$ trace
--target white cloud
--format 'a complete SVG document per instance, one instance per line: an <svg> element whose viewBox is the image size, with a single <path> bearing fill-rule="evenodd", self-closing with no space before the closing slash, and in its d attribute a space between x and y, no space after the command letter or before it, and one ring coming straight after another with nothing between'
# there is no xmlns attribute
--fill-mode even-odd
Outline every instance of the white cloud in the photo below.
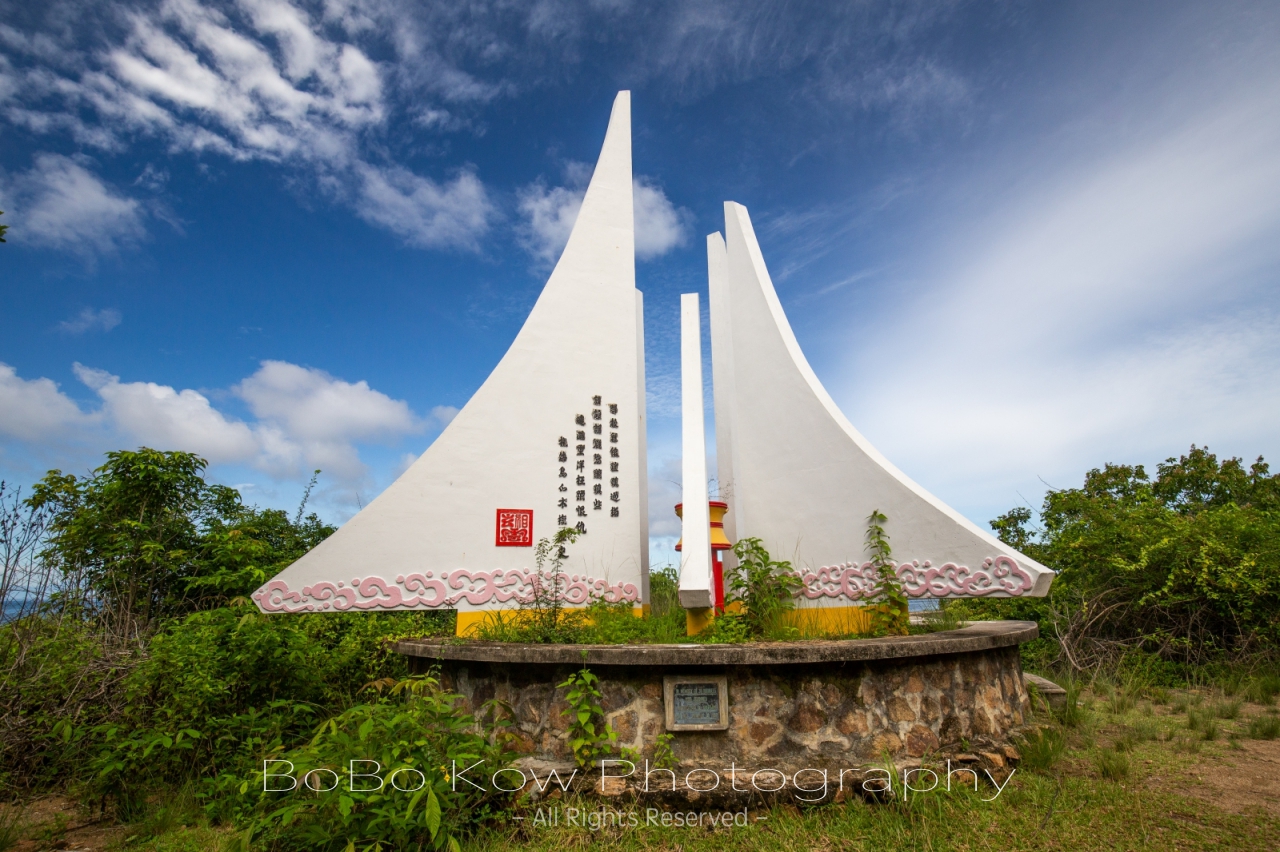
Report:
<svg viewBox="0 0 1280 852"><path fill-rule="evenodd" d="M150 382L121 383L119 378L106 372L76 364L74 368L78 378L97 393L103 402L103 414L116 430L133 441L160 450L179 450L199 453L213 463L245 462L254 459L259 450L260 443L249 425L228 418L213 408L208 398L194 390L180 390Z"/></svg>
<svg viewBox="0 0 1280 852"><path fill-rule="evenodd" d="M73 318L59 322L58 329L69 334L78 335L94 329L100 329L105 332L114 328L122 322L122 316L119 310L108 308L97 310L86 307Z"/></svg>
<svg viewBox="0 0 1280 852"><path fill-rule="evenodd" d="M1095 157L1060 158L1011 196L982 199L996 214L961 211L949 256L935 257L914 297L900 299L864 329L878 345L858 347L847 366L845 382L832 384L853 420L881 450L942 495L982 513L1009 506L1015 489L1035 503L1045 486L1037 476L1058 487L1078 484L1084 471L1109 461L1150 463L1206 443L1221 453L1249 456L1280 452L1274 424L1280 419L1280 306L1274 295L1275 270L1280 264L1280 116L1269 108L1280 91L1267 87L1237 93L1237 100L1185 104L1176 123L1147 122L1145 138L1102 141ZM997 174L981 178L992 186L1010 185Z"/></svg>
<svg viewBox="0 0 1280 852"><path fill-rule="evenodd" d="M450 406L436 406L428 419L416 416L405 402L372 389L366 381L346 382L322 371L279 361L264 361L256 372L230 389L232 395L246 402L252 417L243 421L220 410L206 393L144 381L126 382L106 371L75 364L74 374L102 400L99 409L86 412L48 379L22 380L13 368L0 363L0 436L60 465L71 459L63 451L72 443L100 449L144 445L163 450L195 452L217 466L256 469L275 481L305 482L316 468L323 469L327 483L344 494L371 486L370 474L360 455L360 447L371 442L392 443L403 436L420 434L430 425L444 427L458 410ZM82 452L75 457L76 465L84 461Z"/></svg>
<svg viewBox="0 0 1280 852"><path fill-rule="evenodd" d="M235 387L234 392L246 401L259 422L277 425L292 438L306 441L339 442L375 439L417 432L423 427L404 401L395 400L373 389L364 381L350 383L333 377L324 371L279 361L263 361L258 371Z"/></svg>
<svg viewBox="0 0 1280 852"><path fill-rule="evenodd" d="M356 207L360 216L399 235L410 245L427 248L455 246L461 248L478 249L478 238L486 231L495 211L482 184L472 171L462 171L451 182L442 185L401 168L378 168L360 163L356 168L361 180Z"/></svg>
<svg viewBox="0 0 1280 852"><path fill-rule="evenodd" d="M635 249L637 258L644 260L659 257L675 247L686 243L693 213L683 208L677 209L666 196L662 189L643 177L635 178L633 187L635 232Z"/></svg>
<svg viewBox="0 0 1280 852"><path fill-rule="evenodd" d="M8 120L38 133L68 132L77 142L115 151L123 149L139 133L166 139L174 151L219 154L239 160L267 160L309 169L321 191L353 207L366 221L392 231L414 246L475 251L494 214L485 190L475 173L467 170L443 184L400 167L386 164L385 133L392 110L387 93L388 70L354 42L368 31L368 21L335 5L321 10L321 16L286 0L240 0L216 8L190 0L163 0L155 10L123 12L126 35L101 51L83 54L67 49L56 67L15 67L0 58L0 109ZM110 217L119 223L114 237L140 233L136 208L130 215ZM395 28L397 12L374 3L379 29ZM35 47L19 33L5 31L24 53L34 55ZM415 109L429 109L416 98Z"/></svg>
<svg viewBox="0 0 1280 852"><path fill-rule="evenodd" d="M71 251L84 255L113 252L123 246L135 243L145 236L141 203L117 192L75 160L62 155L43 153L36 155L31 169L14 175L3 188L7 213L11 216L9 238L37 246Z"/></svg>
<svg viewBox="0 0 1280 852"><path fill-rule="evenodd" d="M536 181L517 192L518 209L523 219L519 231L522 244L539 261L546 264L555 263L566 244L580 210L591 174L590 165L572 162L566 166L566 186L548 188L544 182ZM656 258L687 241L693 213L684 208L676 208L661 189L647 177L639 176L633 180L633 211L635 227L635 249L637 258L643 260Z"/></svg>
<svg viewBox="0 0 1280 852"><path fill-rule="evenodd" d="M518 191L518 209L524 220L521 229L521 239L527 250L538 260L549 265L556 261L567 242L581 207L585 193L585 188L575 189L560 187L547 188L543 183L534 183Z"/></svg>
<svg viewBox="0 0 1280 852"><path fill-rule="evenodd" d="M21 441L42 443L60 439L75 430L89 428L94 425L94 418L83 413L73 401L60 391L56 383L46 378L27 380L20 378L13 367L0 362L0 435Z"/></svg>
<svg viewBox="0 0 1280 852"><path fill-rule="evenodd" d="M459 412L459 408L452 406L440 405L432 408L431 413L432 419L442 428L449 425Z"/></svg>

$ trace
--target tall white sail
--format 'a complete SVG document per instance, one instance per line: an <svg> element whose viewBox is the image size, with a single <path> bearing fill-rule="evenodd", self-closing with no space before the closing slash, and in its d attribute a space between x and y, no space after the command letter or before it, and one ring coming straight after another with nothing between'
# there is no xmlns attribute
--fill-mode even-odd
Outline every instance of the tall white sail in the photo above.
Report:
<svg viewBox="0 0 1280 852"><path fill-rule="evenodd" d="M259 589L253 597L263 611L454 608L461 612L515 608L531 594L535 543L570 525L585 531L562 565L565 601L572 606L596 596L642 604L647 595L648 566L642 299L635 287L633 206L629 91L616 97L601 153L568 243L522 329L493 372L441 435L398 480L329 538Z"/></svg>
<svg viewBox="0 0 1280 852"><path fill-rule="evenodd" d="M876 588L876 578L863 547L868 517L876 509L884 514L899 578L908 594L917 597L1045 595L1054 573L996 539L906 477L858 433L825 390L802 353L772 284L746 208L734 202L725 202L725 238L708 237L713 370L720 494L729 502L735 540L757 536L776 559L790 560L806 579L802 601L811 606L845 606L864 599Z"/></svg>

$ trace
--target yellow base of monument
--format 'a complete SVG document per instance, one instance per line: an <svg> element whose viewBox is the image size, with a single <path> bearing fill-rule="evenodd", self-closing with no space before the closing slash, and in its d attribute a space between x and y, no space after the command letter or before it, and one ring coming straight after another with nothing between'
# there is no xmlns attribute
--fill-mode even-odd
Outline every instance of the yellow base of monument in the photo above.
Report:
<svg viewBox="0 0 1280 852"><path fill-rule="evenodd" d="M522 620L530 616L531 610L494 610L458 611L456 620L455 635L459 637L475 638L477 631L487 621L491 623L498 621L517 624ZM649 605L632 607L632 614L636 617L645 617L648 613ZM566 608L563 612L577 612L581 610L574 608Z"/></svg>
<svg viewBox="0 0 1280 852"><path fill-rule="evenodd" d="M862 634L871 631L874 606L846 606L842 607L815 607L794 609L786 613L783 620L788 625L797 628L801 638ZM711 627L715 617L712 608L686 610L687 635L696 635ZM731 601L726 607L726 613L741 612L741 603Z"/></svg>

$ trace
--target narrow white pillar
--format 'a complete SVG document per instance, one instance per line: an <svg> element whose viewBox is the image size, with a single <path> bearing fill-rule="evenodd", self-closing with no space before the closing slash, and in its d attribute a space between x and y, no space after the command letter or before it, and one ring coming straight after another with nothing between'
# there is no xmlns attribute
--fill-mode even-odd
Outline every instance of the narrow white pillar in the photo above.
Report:
<svg viewBox="0 0 1280 852"><path fill-rule="evenodd" d="M682 606L687 609L705 609L713 606L714 600L711 561L701 344L699 298L696 293L681 295L682 407L682 543L679 597Z"/></svg>

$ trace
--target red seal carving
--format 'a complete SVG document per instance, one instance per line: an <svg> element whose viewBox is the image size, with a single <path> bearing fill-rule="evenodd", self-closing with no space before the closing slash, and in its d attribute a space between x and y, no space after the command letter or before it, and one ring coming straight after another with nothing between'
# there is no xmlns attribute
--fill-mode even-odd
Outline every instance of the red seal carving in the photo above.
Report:
<svg viewBox="0 0 1280 852"><path fill-rule="evenodd" d="M519 509L497 509L495 545L500 546L528 547L533 545L533 510Z"/></svg>

